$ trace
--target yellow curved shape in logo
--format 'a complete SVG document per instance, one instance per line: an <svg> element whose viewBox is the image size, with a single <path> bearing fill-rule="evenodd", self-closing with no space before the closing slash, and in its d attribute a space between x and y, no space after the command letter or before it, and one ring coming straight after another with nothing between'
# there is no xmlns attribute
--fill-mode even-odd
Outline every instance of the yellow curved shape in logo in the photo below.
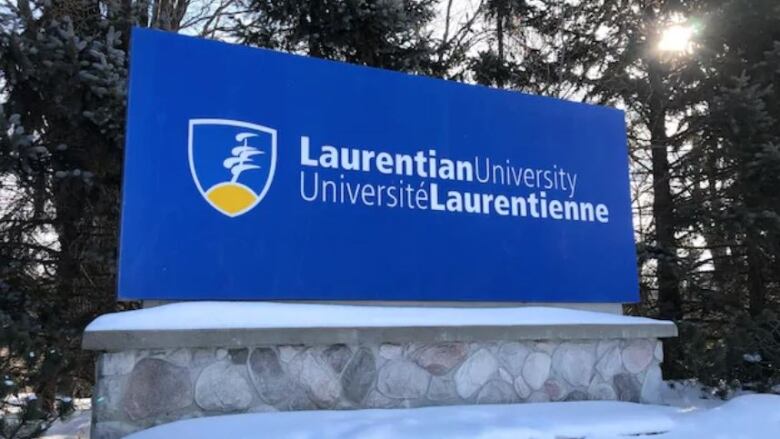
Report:
<svg viewBox="0 0 780 439"><path fill-rule="evenodd" d="M216 185L207 191L206 196L211 203L219 209L229 214L233 215L244 211L251 207L257 200L257 195L250 189L246 186L238 183L225 182Z"/></svg>

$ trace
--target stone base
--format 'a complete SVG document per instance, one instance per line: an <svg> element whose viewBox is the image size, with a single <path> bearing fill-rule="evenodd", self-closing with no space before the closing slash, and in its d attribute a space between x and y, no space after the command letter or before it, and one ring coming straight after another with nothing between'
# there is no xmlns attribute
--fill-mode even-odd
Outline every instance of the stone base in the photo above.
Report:
<svg viewBox="0 0 780 439"><path fill-rule="evenodd" d="M597 338L586 328L581 329L582 338L530 339L523 335L536 333L527 327L511 338L460 341L448 329L421 331L419 340L406 341L388 331L390 342L374 341L345 342L343 330L320 329L315 339L322 340L331 331L334 343L308 343L305 335L300 337L301 344L257 342L257 333L250 332L252 340L236 340L223 346L195 346L191 336L182 344L190 347L153 347L155 342L128 342L130 347L99 353L96 388L93 399L93 439L112 439L159 424L192 417L251 412L330 409L403 408L437 405L490 404L575 400L618 400L640 402L657 402L662 383L659 364L662 359L662 347L658 337L671 335L668 326L660 325L655 337L646 325L644 336L633 331L634 336L604 336L605 328L599 328ZM614 334L627 333L616 326ZM94 333L90 340L99 346Z"/></svg>

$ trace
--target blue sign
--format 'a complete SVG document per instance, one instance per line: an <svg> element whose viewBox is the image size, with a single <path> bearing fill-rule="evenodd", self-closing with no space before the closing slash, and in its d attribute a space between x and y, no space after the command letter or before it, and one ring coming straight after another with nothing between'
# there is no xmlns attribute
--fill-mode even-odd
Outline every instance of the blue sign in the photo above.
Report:
<svg viewBox="0 0 780 439"><path fill-rule="evenodd" d="M120 251L119 298L186 300L219 299L543 301L548 302L630 302L639 299L630 199L624 114L618 110L367 68L136 28L133 32Z"/></svg>

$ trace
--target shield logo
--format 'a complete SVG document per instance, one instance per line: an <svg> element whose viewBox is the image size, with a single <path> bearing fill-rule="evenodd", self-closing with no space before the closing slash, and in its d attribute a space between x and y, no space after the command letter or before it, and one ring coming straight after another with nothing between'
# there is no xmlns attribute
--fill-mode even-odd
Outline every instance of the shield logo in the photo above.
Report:
<svg viewBox="0 0 780 439"><path fill-rule="evenodd" d="M277 154L277 130L255 124L241 121L225 119L189 119L188 150L190 171L195 184L200 193L207 202L219 212L230 217L236 217L249 211L259 204L268 192L274 176Z"/></svg>

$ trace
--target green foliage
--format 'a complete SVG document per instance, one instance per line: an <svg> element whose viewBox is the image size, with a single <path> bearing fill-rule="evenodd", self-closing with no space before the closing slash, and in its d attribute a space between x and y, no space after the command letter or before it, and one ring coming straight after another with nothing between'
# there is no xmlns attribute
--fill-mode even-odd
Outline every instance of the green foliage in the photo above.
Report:
<svg viewBox="0 0 780 439"><path fill-rule="evenodd" d="M698 37L699 50L689 62L708 74L689 96L704 109L689 116L691 153L681 161L682 170L692 181L686 202L680 203L680 224L694 230L706 239L710 257L708 269L686 274L699 289L689 288L691 297L699 304L686 313L698 321L699 331L708 335L719 358L712 361L712 367L702 372L692 371L704 380L740 383L763 390L779 381L778 350L780 343L780 263L780 158L780 98L776 91L780 84L780 5L771 1L728 0L708 3L702 29ZM698 356L690 355L690 365L698 361Z"/></svg>
<svg viewBox="0 0 780 439"><path fill-rule="evenodd" d="M23 286L29 290L20 290L19 286L34 280L19 276L21 266L15 261L10 261L2 255L0 259L0 291L0 346L3 350L0 358L0 438L36 437L56 419L70 413L72 409L72 398L65 396L73 392L68 377L68 371L79 351L74 351L72 346L63 343L59 334L65 333L78 338L77 331L71 328L57 328L55 324L60 313L55 304L36 300L33 288L39 287L35 284ZM29 395L43 395L31 399Z"/></svg>
<svg viewBox="0 0 780 439"><path fill-rule="evenodd" d="M35 394L36 399L16 398L2 433L7 437L32 437L67 410L71 396L88 396L93 373L92 356L80 350L80 336L85 325L98 314L114 310L115 257L126 88L126 34L117 30L127 26L126 16L110 2L76 0L65 2L19 2L17 8L4 10L0 36L0 174L3 205L0 211L0 300L0 375L14 383L3 390L12 395Z"/></svg>
<svg viewBox="0 0 780 439"><path fill-rule="evenodd" d="M688 372L689 376L696 377L701 383L720 391L723 396L733 389L747 389L765 393L780 382L780 319L777 311L766 310L756 317L743 312L732 320L718 323L703 324L687 321L680 324L680 337L683 341L683 346L688 352L685 362L676 366Z"/></svg>
<svg viewBox="0 0 780 439"><path fill-rule="evenodd" d="M667 378L698 377L708 383L737 382L766 385L775 381L777 362L769 351L774 343L757 322L769 323L772 314L764 314L780 307L780 167L780 103L777 91L780 84L780 5L770 0L670 0L652 2L599 0L586 2L499 0L486 2L490 36L487 49L479 52L471 59L472 74L477 82L546 94L583 96L591 102L621 106L626 110L634 180L642 301L633 311L677 321L682 336L667 343L664 373ZM691 52L669 53L657 49L664 27L685 19L696 31ZM767 347L763 350L753 342L760 334ZM763 360L746 364L743 355Z"/></svg>
<svg viewBox="0 0 780 439"><path fill-rule="evenodd" d="M307 54L313 56L371 66L411 72L430 72L433 68L433 45L426 27L433 18L435 0L325 0L307 1L285 0L250 0L247 5L250 12L246 17L240 17L234 32L245 44Z"/></svg>

